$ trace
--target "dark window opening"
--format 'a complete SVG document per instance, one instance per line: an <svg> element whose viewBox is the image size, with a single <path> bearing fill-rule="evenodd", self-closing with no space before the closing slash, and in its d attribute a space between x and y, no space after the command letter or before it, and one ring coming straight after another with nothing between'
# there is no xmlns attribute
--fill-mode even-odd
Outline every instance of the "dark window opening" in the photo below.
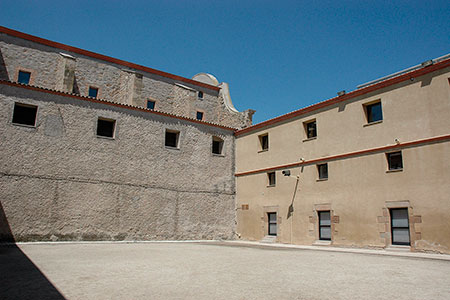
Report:
<svg viewBox="0 0 450 300"><path fill-rule="evenodd" d="M199 120L203 120L204 113L199 111L197 111L196 115L196 119Z"/></svg>
<svg viewBox="0 0 450 300"><path fill-rule="evenodd" d="M408 208L397 208L390 210L391 220L391 225L392 245L410 245L409 225L408 212Z"/></svg>
<svg viewBox="0 0 450 300"><path fill-rule="evenodd" d="M165 146L170 147L178 148L178 146L179 132L166 130L165 139Z"/></svg>
<svg viewBox="0 0 450 300"><path fill-rule="evenodd" d="M203 92L202 91L198 91L198 97L199 99L203 99Z"/></svg>
<svg viewBox="0 0 450 300"><path fill-rule="evenodd" d="M387 153L388 166L388 170L399 170L403 169L402 157L402 153L399 151L400 152Z"/></svg>
<svg viewBox="0 0 450 300"><path fill-rule="evenodd" d="M331 240L331 224L330 211L320 211L318 212L319 220L319 239L322 240Z"/></svg>
<svg viewBox="0 0 450 300"><path fill-rule="evenodd" d="M89 87L89 91L88 93L89 97L97 98L98 92L98 88L93 87Z"/></svg>
<svg viewBox="0 0 450 300"><path fill-rule="evenodd" d="M223 144L223 140L217 137L213 137L212 146L212 153L215 154L222 154Z"/></svg>
<svg viewBox="0 0 450 300"><path fill-rule="evenodd" d="M326 162L325 164L321 164L317 165L318 173L319 180L320 179L328 179L328 167Z"/></svg>
<svg viewBox="0 0 450 300"><path fill-rule="evenodd" d="M155 108L155 101L148 100L147 103L147 109L149 109L154 110Z"/></svg>
<svg viewBox="0 0 450 300"><path fill-rule="evenodd" d="M277 213L268 213L268 235L275 236L277 235Z"/></svg>
<svg viewBox="0 0 450 300"><path fill-rule="evenodd" d="M26 125L31 126L35 126L37 113L37 106L30 105L18 103L15 103L14 107L12 123Z"/></svg>
<svg viewBox="0 0 450 300"><path fill-rule="evenodd" d="M268 185L271 186L275 186L276 184L276 177L275 172L269 172L268 174L267 172L268 180Z"/></svg>
<svg viewBox="0 0 450 300"><path fill-rule="evenodd" d="M19 71L18 76L18 82L24 84L29 84L31 76L31 73L29 72L23 71Z"/></svg>
<svg viewBox="0 0 450 300"><path fill-rule="evenodd" d="M317 137L317 133L316 120L309 122L305 124L305 127L307 138L312 138Z"/></svg>
<svg viewBox="0 0 450 300"><path fill-rule="evenodd" d="M370 104L365 106L366 110L368 124L369 123L375 122L383 120L382 111L381 102L376 102L378 103Z"/></svg>
<svg viewBox="0 0 450 300"><path fill-rule="evenodd" d="M97 136L107 137L112 138L114 137L115 125L115 120L99 118L97 124Z"/></svg>
<svg viewBox="0 0 450 300"><path fill-rule="evenodd" d="M260 144L262 152L263 151L268 150L269 146L268 134L263 135L259 136Z"/></svg>

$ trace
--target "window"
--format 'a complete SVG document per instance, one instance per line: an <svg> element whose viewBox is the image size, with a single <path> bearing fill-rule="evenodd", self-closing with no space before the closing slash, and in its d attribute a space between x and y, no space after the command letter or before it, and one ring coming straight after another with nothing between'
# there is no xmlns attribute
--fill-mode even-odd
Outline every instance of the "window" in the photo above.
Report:
<svg viewBox="0 0 450 300"><path fill-rule="evenodd" d="M155 101L149 100L147 100L147 109L149 109L154 110L155 108Z"/></svg>
<svg viewBox="0 0 450 300"><path fill-rule="evenodd" d="M273 212L269 212L271 213L268 213L268 235L275 236L277 235L277 213Z"/></svg>
<svg viewBox="0 0 450 300"><path fill-rule="evenodd" d="M268 180L268 186L275 186L276 184L276 177L275 172L269 172L268 174L267 172Z"/></svg>
<svg viewBox="0 0 450 300"><path fill-rule="evenodd" d="M368 123L371 123L383 120L381 103L379 100L378 102L370 104L365 105L365 108L367 120Z"/></svg>
<svg viewBox="0 0 450 300"><path fill-rule="evenodd" d="M203 99L203 92L202 91L198 91L198 97L199 99Z"/></svg>
<svg viewBox="0 0 450 300"><path fill-rule="evenodd" d="M305 130L307 138L309 139L317 137L317 133L316 120L312 120L314 121L305 122L304 125Z"/></svg>
<svg viewBox="0 0 450 300"><path fill-rule="evenodd" d="M103 137L114 138L115 124L116 121L111 119L99 118L98 117L97 128L97 136Z"/></svg>
<svg viewBox="0 0 450 300"><path fill-rule="evenodd" d="M328 179L328 168L327 163L323 164L319 164L317 165L318 175L319 180L324 180Z"/></svg>
<svg viewBox="0 0 450 300"><path fill-rule="evenodd" d="M16 102L14 106L13 116L12 123L30 126L35 126L37 113L37 106L19 103Z"/></svg>
<svg viewBox="0 0 450 300"><path fill-rule="evenodd" d="M98 88L97 88L90 86L89 89L88 96L90 97L97 98L98 92Z"/></svg>
<svg viewBox="0 0 450 300"><path fill-rule="evenodd" d="M223 145L223 141L222 139L217 137L213 137L212 140L212 153L215 154L221 155L222 153Z"/></svg>
<svg viewBox="0 0 450 300"><path fill-rule="evenodd" d="M322 240L331 240L331 224L330 211L320 211L318 212L319 220L319 239Z"/></svg>
<svg viewBox="0 0 450 300"><path fill-rule="evenodd" d="M18 82L24 84L29 84L31 76L31 73L29 72L19 70L18 77Z"/></svg>
<svg viewBox="0 0 450 300"><path fill-rule="evenodd" d="M403 168L402 158L402 154L401 151L399 151L397 152L387 153L386 155L388 163L388 169L389 171L402 170Z"/></svg>
<svg viewBox="0 0 450 300"><path fill-rule="evenodd" d="M166 130L165 137L165 146L167 147L178 148L179 138L179 131L170 130Z"/></svg>
<svg viewBox="0 0 450 300"><path fill-rule="evenodd" d="M390 210L391 220L391 227L392 245L410 245L409 229L408 212L408 208L396 208Z"/></svg>
<svg viewBox="0 0 450 300"><path fill-rule="evenodd" d="M199 120L203 120L203 117L204 113L200 111L197 111L196 115L196 119Z"/></svg>
<svg viewBox="0 0 450 300"><path fill-rule="evenodd" d="M269 148L269 143L268 134L263 134L265 135L261 135L259 136L260 146L260 151L267 151Z"/></svg>

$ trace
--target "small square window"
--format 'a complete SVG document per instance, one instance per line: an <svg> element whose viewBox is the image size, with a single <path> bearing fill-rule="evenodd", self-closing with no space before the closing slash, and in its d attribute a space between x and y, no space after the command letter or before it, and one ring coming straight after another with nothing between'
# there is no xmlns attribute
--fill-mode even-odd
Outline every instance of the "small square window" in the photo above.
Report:
<svg viewBox="0 0 450 300"><path fill-rule="evenodd" d="M370 123L381 121L383 120L381 103L380 101L375 103L365 105L366 116L367 118L367 122Z"/></svg>
<svg viewBox="0 0 450 300"><path fill-rule="evenodd" d="M317 137L317 131L316 120L312 120L314 121L309 121L304 123L304 126L307 138L309 139Z"/></svg>
<svg viewBox="0 0 450 300"><path fill-rule="evenodd" d="M12 123L30 126L35 126L37 113L37 106L19 103L15 103L14 107Z"/></svg>
<svg viewBox="0 0 450 300"><path fill-rule="evenodd" d="M98 88L96 88L91 86L89 87L89 91L88 93L89 97L97 98L98 94Z"/></svg>
<svg viewBox="0 0 450 300"><path fill-rule="evenodd" d="M323 180L328 179L328 167L327 163L323 164L318 164L317 166L318 172L318 176L319 180Z"/></svg>
<svg viewBox="0 0 450 300"><path fill-rule="evenodd" d="M268 174L267 172L268 180L268 186L275 186L276 184L276 176L275 172L269 172Z"/></svg>
<svg viewBox="0 0 450 300"><path fill-rule="evenodd" d="M165 137L165 146L168 147L178 148L179 142L179 131L170 130L166 130Z"/></svg>
<svg viewBox="0 0 450 300"><path fill-rule="evenodd" d="M223 146L223 141L222 139L217 137L213 137L212 144L212 153L215 154L221 155L222 154Z"/></svg>
<svg viewBox="0 0 450 300"><path fill-rule="evenodd" d="M401 151L399 151L397 152L387 153L386 155L388 163L388 170L403 170L402 155Z"/></svg>
<svg viewBox="0 0 450 300"><path fill-rule="evenodd" d="M203 93L202 91L198 91L198 97L199 99L203 99L204 94Z"/></svg>
<svg viewBox="0 0 450 300"><path fill-rule="evenodd" d="M19 70L18 77L18 82L24 84L29 84L31 76L31 73L29 72Z"/></svg>
<svg viewBox="0 0 450 300"><path fill-rule="evenodd" d="M116 121L111 119L99 118L98 117L97 128L97 136L103 137L114 138L115 126Z"/></svg>
<svg viewBox="0 0 450 300"><path fill-rule="evenodd" d="M199 120L203 120L204 113L199 111L197 111L196 115L196 119Z"/></svg>
<svg viewBox="0 0 450 300"><path fill-rule="evenodd" d="M268 134L264 134L259 136L260 147L260 151L267 151L269 148L269 143Z"/></svg>
<svg viewBox="0 0 450 300"><path fill-rule="evenodd" d="M154 110L155 108L155 101L147 100L147 109L149 109Z"/></svg>

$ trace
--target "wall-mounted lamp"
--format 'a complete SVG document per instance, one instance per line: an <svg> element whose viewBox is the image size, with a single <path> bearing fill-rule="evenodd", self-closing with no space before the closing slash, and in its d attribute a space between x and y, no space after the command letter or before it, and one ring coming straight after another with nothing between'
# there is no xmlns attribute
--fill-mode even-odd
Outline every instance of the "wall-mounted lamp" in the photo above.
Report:
<svg viewBox="0 0 450 300"><path fill-rule="evenodd" d="M432 65L433 65L433 60L428 60L422 63L421 64L422 67L426 67Z"/></svg>
<svg viewBox="0 0 450 300"><path fill-rule="evenodd" d="M401 144L400 143L400 140L396 138L395 140L394 140L397 145Z"/></svg>
<svg viewBox="0 0 450 300"><path fill-rule="evenodd" d="M346 94L346 91L345 90L341 90L343 91L339 91L338 94L337 92L338 96L342 96Z"/></svg>
<svg viewBox="0 0 450 300"><path fill-rule="evenodd" d="M282 173L284 176L290 176L291 174L290 170L283 170Z"/></svg>

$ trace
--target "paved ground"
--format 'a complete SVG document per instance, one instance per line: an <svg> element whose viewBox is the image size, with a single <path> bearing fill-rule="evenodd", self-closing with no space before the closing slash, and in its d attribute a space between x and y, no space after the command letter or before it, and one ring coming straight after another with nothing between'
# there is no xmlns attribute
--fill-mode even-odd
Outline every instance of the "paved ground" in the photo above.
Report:
<svg viewBox="0 0 450 300"><path fill-rule="evenodd" d="M450 261L430 259L309 250L301 249L265 247L244 244L182 243L95 243L69 244L23 244L18 246L0 247L0 299L409 299L450 299Z"/></svg>

